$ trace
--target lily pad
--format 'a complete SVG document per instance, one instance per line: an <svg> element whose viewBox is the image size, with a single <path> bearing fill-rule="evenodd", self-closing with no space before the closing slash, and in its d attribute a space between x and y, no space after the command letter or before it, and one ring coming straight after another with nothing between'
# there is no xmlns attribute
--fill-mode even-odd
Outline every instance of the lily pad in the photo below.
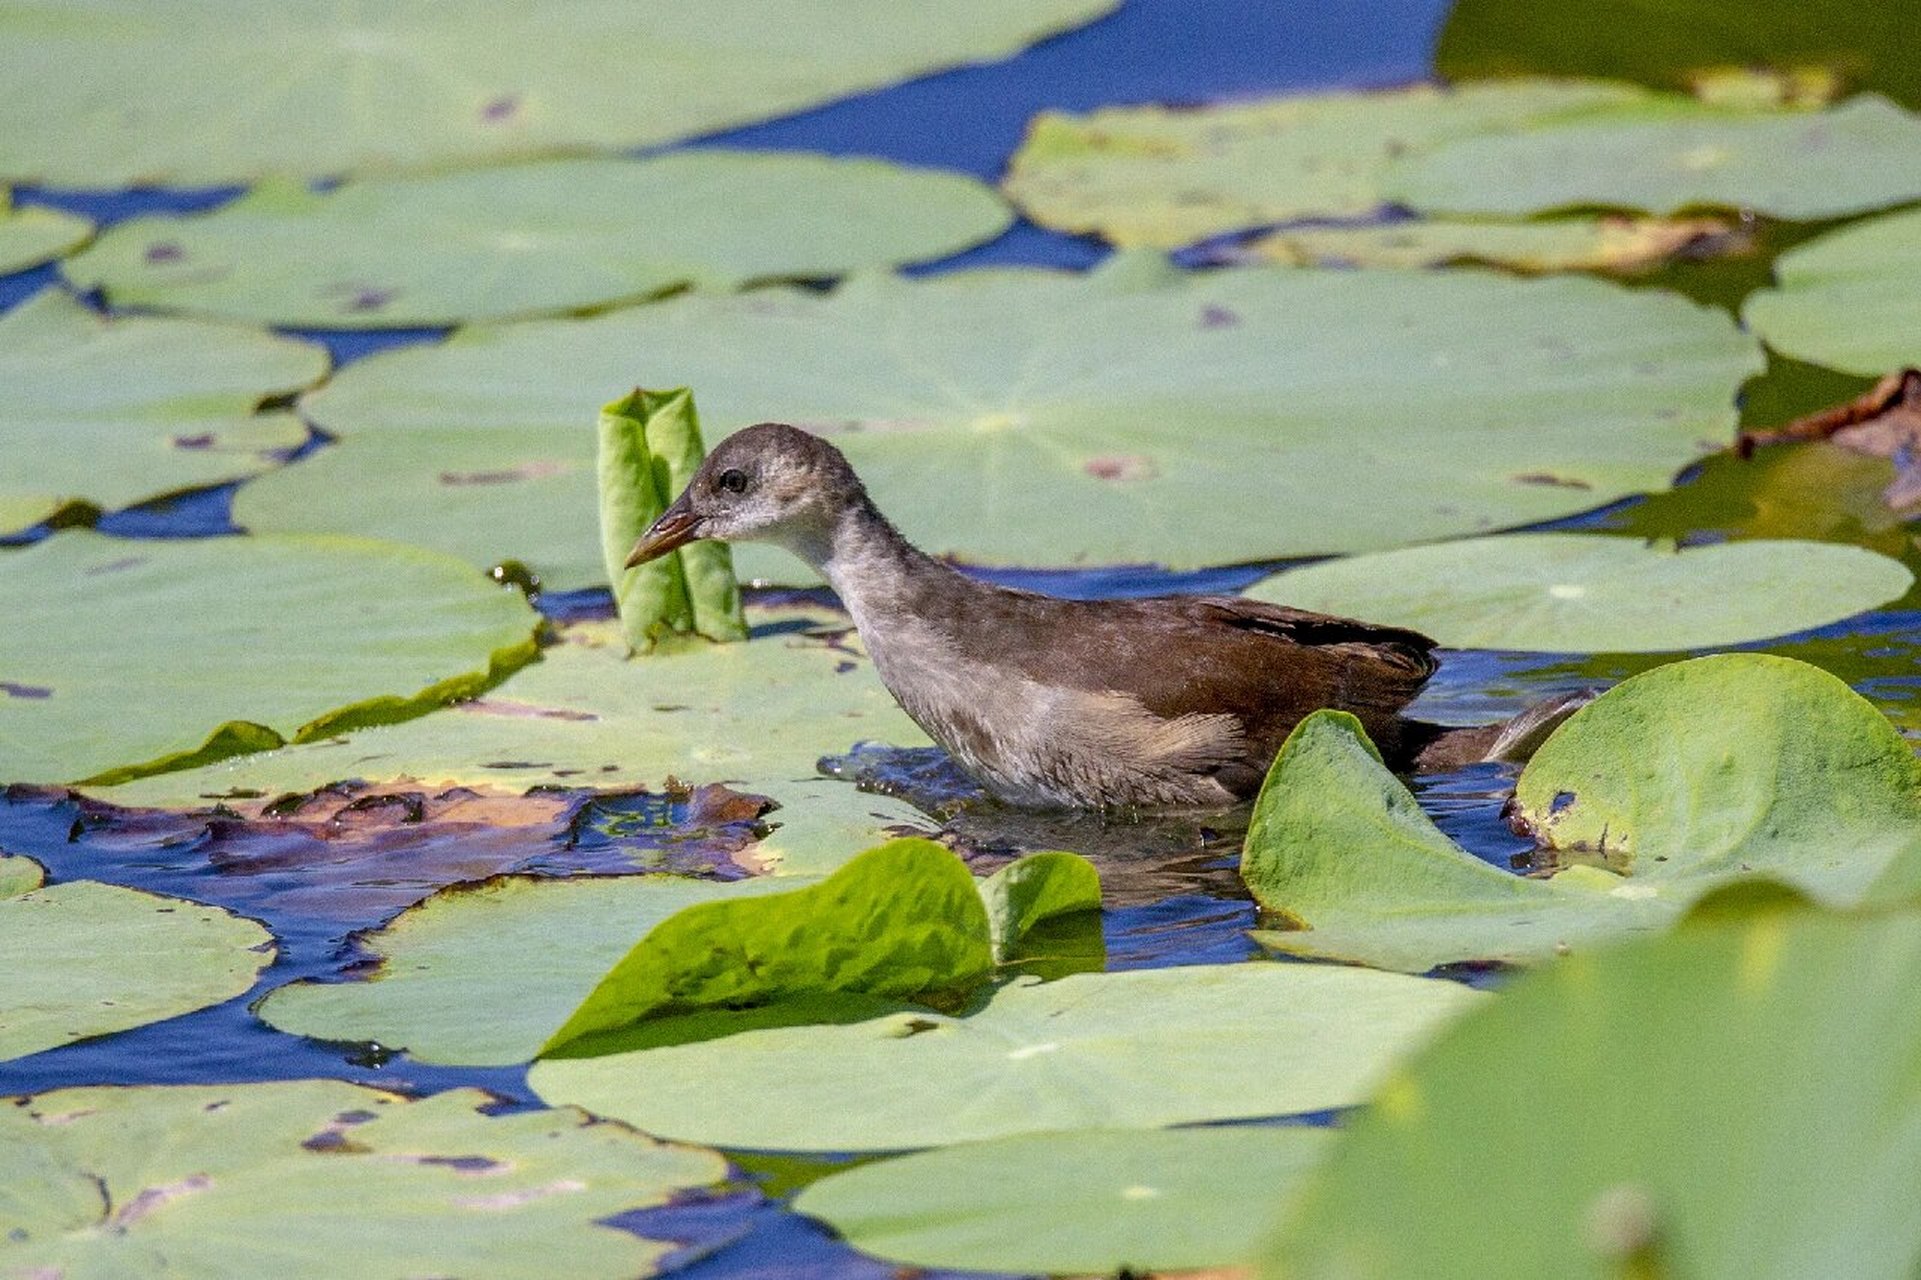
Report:
<svg viewBox="0 0 1921 1280"><path fill-rule="evenodd" d="M141 1275L154 1277L400 1275L548 1277L561 1256L568 1275L625 1278L651 1274L673 1246L603 1224L616 1213L665 1203L675 1192L721 1181L727 1166L715 1153L658 1143L627 1128L564 1110L486 1114L495 1098L477 1089L453 1089L416 1101L339 1081L308 1080L257 1084L68 1089L15 1100L0 1115L0 1268L19 1276Z"/></svg>
<svg viewBox="0 0 1921 1280"><path fill-rule="evenodd" d="M94 227L88 219L62 211L41 206L14 207L9 191L0 186L0 275L22 270L55 259L84 243L93 235Z"/></svg>
<svg viewBox="0 0 1921 1280"><path fill-rule="evenodd" d="M1237 256L1295 265L1337 265L1415 268L1467 262L1491 264L1531 272L1578 271L1630 272L1654 266L1686 250L1690 255L1737 240L1725 222L1708 218L1661 219L1596 216L1527 221L1445 219L1396 221L1359 226L1304 226L1273 231L1236 250Z"/></svg>
<svg viewBox="0 0 1921 1280"><path fill-rule="evenodd" d="M1149 106L1102 109L1082 117L1048 112L1037 117L1012 162L1003 188L1033 221L1062 231L1100 235L1119 246L1172 248L1220 233L1307 217L1340 217L1371 213L1388 202L1382 184L1397 155L1464 136L1520 128L1638 101L1647 95L1630 86L1593 81L1514 80L1449 89L1427 85L1381 93L1332 93L1183 110Z"/></svg>
<svg viewBox="0 0 1921 1280"><path fill-rule="evenodd" d="M259 472L307 439L306 427L289 411L257 412L262 401L311 385L325 375L329 362L319 346L209 322L134 316L106 319L59 290L45 290L0 317L0 447L11 461L0 487L0 535L17 531L77 507L115 509L182 490L229 481Z"/></svg>
<svg viewBox="0 0 1921 1280"><path fill-rule="evenodd" d="M1921 198L1921 119L1878 96L1865 95L1822 111L1736 111L1677 98L1538 125L1523 131L1459 139L1401 160L1383 182L1392 199L1427 212L1518 215L1577 206L1625 207L1661 214L1699 207L1724 207L1803 221L1864 212Z"/></svg>
<svg viewBox="0 0 1921 1280"><path fill-rule="evenodd" d="M1327 1129L1302 1127L1230 1127L1140 1131L1083 1131L1026 1135L923 1152L858 1167L812 1183L794 1200L795 1211L820 1218L863 1253L910 1266L1029 1273L1117 1275L1236 1265L1250 1257L1288 1190L1322 1159L1335 1135Z"/></svg>
<svg viewBox="0 0 1921 1280"><path fill-rule="evenodd" d="M113 782L414 715L437 704L474 693L532 655L536 616L518 593L501 589L449 557L415 548L344 538L232 538L132 542L73 530L0 558L0 594L34 604L31 617L0 632L0 777L7 782Z"/></svg>
<svg viewBox="0 0 1921 1280"><path fill-rule="evenodd" d="M1859 374L1875 375L1908 365L1921 365L1921 232L1921 208L1869 220L1829 234L1783 254L1775 263L1776 287L1751 294L1742 310L1745 321L1774 349L1800 359Z"/></svg>
<svg viewBox="0 0 1921 1280"><path fill-rule="evenodd" d="M1266 578L1247 593L1254 598L1420 630L1448 647L1574 653L1671 651L1741 643L1820 627L1901 597L1913 583L1912 574L1896 560L1855 547L1819 542L1757 540L1684 549L1627 538L1577 534L1532 534L1464 540L1325 562Z"/></svg>
<svg viewBox="0 0 1921 1280"><path fill-rule="evenodd" d="M581 419L581 386L693 385L710 438L770 418L824 432L845 449L879 504L923 548L982 562L1031 564L1156 563L1187 567L1289 555L1371 549L1554 518L1668 482L1678 468L1731 436L1735 388L1759 366L1758 347L1717 310L1578 277L1520 281L1490 273L1325 272L1277 269L1185 274L1132 255L1084 278L1029 270L964 273L920 281L863 277L826 296L795 292L685 298L596 319L464 332L445 345L378 356L352 365L304 407L343 443L242 489L235 517L249 529L363 529L448 550L484 565L515 556L560 588L605 580L594 521L593 436ZM794 580L807 572L785 552L748 545L735 558L743 577Z"/></svg>
<svg viewBox="0 0 1921 1280"><path fill-rule="evenodd" d="M42 886L39 867L28 858L0 857L0 1061L165 1019L228 1000L247 991L275 955L271 935L256 923L214 907L87 880ZM0 1218L0 1263L7 1262L4 1218ZM0 1184L16 1184L16 1178L0 1176Z"/></svg>
<svg viewBox="0 0 1921 1280"><path fill-rule="evenodd" d="M1064 1128L1134 1128L1318 1110L1348 1105L1371 1093L1391 1066L1447 1019L1487 997L1456 984L1342 967L1256 962L1069 976L1046 984L1017 979L964 1018L905 1008L820 1025L775 1025L767 1011L736 1015L705 1014L653 1023L649 1047L591 1057L546 1059L532 1067L528 1082L549 1102L569 1101L652 1132L738 1148L833 1151L894 1150ZM695 1034L713 1037L690 1043L668 1043Z"/></svg>
<svg viewBox="0 0 1921 1280"><path fill-rule="evenodd" d="M861 651L849 642L849 623L824 611L755 607L747 614L757 633L747 643L721 646L686 637L665 641L654 655L628 661L624 638L613 621L571 624L530 664L484 695L417 719L369 728L98 791L116 804L188 808L237 792L262 796L309 791L345 779L415 782L519 794L537 788L656 788L670 775L687 782L726 781L781 801L771 820L780 825L757 849L757 859L789 871L830 871L895 824L928 825L925 816L902 801L856 791L850 784L813 776L817 759L866 739L921 746L927 739L894 703Z"/></svg>
<svg viewBox="0 0 1921 1280"><path fill-rule="evenodd" d="M1405 786L1389 774L1351 716L1323 711L1303 722L1280 753L1256 806L1242 861L1242 874L1258 901L1299 927L1256 934L1266 947L1289 954L1346 960L1417 972L1465 961L1525 962L1628 933L1664 930L1705 894L1727 884L1768 876L1830 903L1849 904L1877 896L1876 881L1921 858L1921 765L1893 725L1843 682L1805 663L1741 653L1672 664L1635 676L1580 710L1539 749L1517 783L1516 811L1562 871L1545 880L1513 876L1462 851L1425 816Z"/></svg>
<svg viewBox="0 0 1921 1280"><path fill-rule="evenodd" d="M478 0L451 12L436 0L401 0L371 8L275 7L159 0L136 11L63 6L55 20L39 10L11 12L0 22L0 82L15 86L0 114L0 175L64 186L211 185L272 173L331 174L376 167L426 167L535 153L661 143L779 116L934 70L1011 55L1032 41L1080 25L1114 8L1114 0L972 0L908 12L888 0L728 0L693 7L667 0L596 0L568 6L564 18L505 0Z"/></svg>
<svg viewBox="0 0 1921 1280"><path fill-rule="evenodd" d="M645 159L565 159L419 176L367 179L319 193L293 184L268 184L208 214L140 217L114 226L62 269L84 288L102 288L112 303L315 328L394 328L557 313L656 296L690 286L723 290L759 280L833 276L862 265L885 265L939 257L998 235L1011 221L1004 203L977 181L957 174L795 152L684 151Z"/></svg>
<svg viewBox="0 0 1921 1280"><path fill-rule="evenodd" d="M1682 1274L1719 1280L1828 1276L1906 1280L1921 1259L1921 1225L1911 1192L1921 1174L1914 1068L1921 1055L1921 914L1852 920L1791 911L1734 924L1704 925L1589 957L1578 956L1523 979L1452 1030L1384 1089L1284 1211L1285 1225L1263 1253L1262 1276L1523 1278ZM1490 1064L1527 1064L1524 1086ZM1493 1185L1502 1195L1463 1195L1463 1187Z"/></svg>

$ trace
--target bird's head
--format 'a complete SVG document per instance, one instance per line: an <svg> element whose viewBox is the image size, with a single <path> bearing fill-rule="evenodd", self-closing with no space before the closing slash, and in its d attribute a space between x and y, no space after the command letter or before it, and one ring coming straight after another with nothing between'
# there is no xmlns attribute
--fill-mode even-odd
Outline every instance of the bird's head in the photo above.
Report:
<svg viewBox="0 0 1921 1280"><path fill-rule="evenodd" d="M824 440L799 428L779 423L761 423L727 436L705 459L688 486L639 539L626 562L628 568L651 561L693 540L768 541L787 548L816 564L825 553L842 513L865 497L861 483L838 449Z"/></svg>

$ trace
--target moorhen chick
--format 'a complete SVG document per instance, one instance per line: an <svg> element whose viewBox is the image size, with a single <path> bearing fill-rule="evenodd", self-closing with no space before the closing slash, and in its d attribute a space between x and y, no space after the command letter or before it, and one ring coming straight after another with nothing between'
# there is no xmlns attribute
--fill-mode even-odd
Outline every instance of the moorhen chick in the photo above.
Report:
<svg viewBox="0 0 1921 1280"><path fill-rule="evenodd" d="M908 715L994 796L1012 805L1053 808L1219 808L1253 797L1289 731L1316 708L1335 708L1355 714L1391 765L1407 767L1448 737L1456 739L1445 763L1495 756L1518 735L1511 729L1447 730L1401 716L1436 667L1433 641L1418 633L1232 597L1194 596L1087 601L1061 599L976 581L913 547L879 511L844 456L831 443L791 425L765 423L740 430L717 445L684 491L639 540L626 564L636 566L698 539L768 542L786 548L819 572L844 603L883 682Z"/></svg>

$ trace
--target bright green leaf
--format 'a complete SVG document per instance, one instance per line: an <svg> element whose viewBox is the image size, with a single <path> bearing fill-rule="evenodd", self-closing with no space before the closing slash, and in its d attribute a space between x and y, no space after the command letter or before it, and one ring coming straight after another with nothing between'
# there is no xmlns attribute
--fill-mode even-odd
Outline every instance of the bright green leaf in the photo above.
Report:
<svg viewBox="0 0 1921 1280"><path fill-rule="evenodd" d="M228 1000L247 991L274 956L271 934L256 923L211 906L90 881L72 881L40 888L40 868L27 858L0 857L0 1059L13 1058L164 1019ZM0 1190L0 1263L6 1262L6 1192ZM15 1181L0 1172L0 1187Z"/></svg>
<svg viewBox="0 0 1921 1280"><path fill-rule="evenodd" d="M616 1214L666 1203L677 1191L715 1184L726 1176L725 1162L713 1153L662 1144L626 1128L563 1110L486 1114L495 1098L478 1089L453 1089L419 1100L328 1079L253 1084L69 1089L18 1099L0 1111L0 1269L10 1276L275 1277L318 1280L347 1274L378 1276L548 1277L561 1257L566 1275L625 1280L651 1274L673 1246L604 1223Z"/></svg>
<svg viewBox="0 0 1921 1280"><path fill-rule="evenodd" d="M766 1010L740 1015L698 1015L657 1023L645 1040L657 1046L594 1057L542 1060L528 1074L531 1086L549 1102L569 1101L652 1132L742 1148L833 1151L894 1150L1065 1128L1132 1128L1309 1111L1349 1105L1371 1092L1394 1064L1445 1020L1486 997L1456 984L1345 967L1256 962L1069 976L1045 985L1018 979L964 1018L907 1009L840 1013L838 1022L781 1026Z"/></svg>
<svg viewBox="0 0 1921 1280"><path fill-rule="evenodd" d="M1682 549L1621 537L1552 533L1495 537L1423 546L1319 563L1265 579L1247 593L1254 598L1420 630L1449 648L1565 652L1655 652L1729 645L1816 628L1899 598L1912 586L1912 576L1900 562L1856 547L1820 542L1755 540Z"/></svg>
<svg viewBox="0 0 1921 1280"><path fill-rule="evenodd" d="M1873 219L1829 234L1783 254L1774 264L1777 287L1752 294L1742 310L1745 321L1774 349L1799 359L1869 376L1921 363L1921 208Z"/></svg>
<svg viewBox="0 0 1921 1280"><path fill-rule="evenodd" d="M46 290L0 316L0 447L10 462L0 486L0 534L15 532L77 505L114 510L177 491L229 481L259 472L307 438L307 430L291 412L255 412L262 400L310 385L326 374L328 358L314 345L226 325L144 316L102 317L59 290Z"/></svg>
<svg viewBox="0 0 1921 1280"><path fill-rule="evenodd" d="M0 674L13 693L0 699L0 781L13 782L117 781L403 718L482 689L500 673L532 657L536 616L518 593L501 589L452 558L415 548L348 538L227 538L133 542L72 530L0 558L0 594L35 604L30 618L0 630Z"/></svg>
<svg viewBox="0 0 1921 1280"><path fill-rule="evenodd" d="M1035 853L1014 861L980 882L979 887L989 921L994 959L1002 963L1016 958L1021 938L1043 922L1078 913L1098 912L1102 906L1101 881L1094 865L1077 854L1056 851Z"/></svg>
<svg viewBox="0 0 1921 1280"><path fill-rule="evenodd" d="M696 386L709 438L770 418L828 433L847 453L881 507L925 549L985 562L1043 564L1150 562L1186 567L1285 555L1372 549L1554 518L1668 482L1677 469L1730 436L1735 388L1759 366L1758 348L1721 311L1577 277L1519 281L1488 273L1327 272L1274 269L1185 274L1129 257L1085 278L1033 271L972 272L919 281L862 277L825 296L787 291L680 299L595 319L468 331L443 344L358 361L304 405L341 443L240 491L235 517L250 529L360 529L450 550L484 566L516 556L560 589L605 580L593 515L592 438L579 421L580 387L633 382ZM807 571L785 552L749 545L735 555L744 578L803 579Z"/></svg>
<svg viewBox="0 0 1921 1280"><path fill-rule="evenodd" d="M589 1052L601 1038L647 1019L703 1009L738 1008L841 993L944 1003L963 997L991 974L994 961L987 914L972 877L957 855L927 839L906 838L864 852L818 884L751 901L704 903L684 909L650 930L605 976L546 1042L540 1052Z"/></svg>
<svg viewBox="0 0 1921 1280"><path fill-rule="evenodd" d="M440 0L394 0L375 6L304 3L260 7L241 0L152 0L140 4L39 6L0 13L0 82L13 87L0 107L0 175L64 186L209 185L273 173L321 174L391 167L429 168L513 156L661 143L777 117L931 71L1009 56L1035 40L1091 21L1114 7L1113 0L968 0L904 9L892 0L578 0L559 11L500 0L473 0L450 9Z"/></svg>
<svg viewBox="0 0 1921 1280"><path fill-rule="evenodd" d="M794 1200L795 1211L823 1219L856 1249L892 1262L918 1267L1056 1274L1131 1274L1240 1264L1251 1254L1279 1202L1324 1155L1334 1134L1324 1128L1262 1126L1128 1131L1091 1130L1025 1135L928 1151L862 1166L812 1183Z"/></svg>
<svg viewBox="0 0 1921 1280"><path fill-rule="evenodd" d="M1592 956L1574 956L1523 979L1459 1024L1384 1089L1284 1211L1285 1225L1264 1252L1263 1277L1538 1279L1671 1275L1731 1280L1842 1276L1857 1280L1909 1280L1921 1259L1921 1216L1915 1215L1913 1188L1921 1178L1921 1104L1914 1087L1921 1050L1921 915L1852 920L1809 913L1770 914L1742 924L1703 925ZM1500 1194L1464 1194L1464 1188L1493 1186Z"/></svg>
<svg viewBox="0 0 1921 1280"><path fill-rule="evenodd" d="M1538 125L1523 131L1466 138L1404 158L1383 181L1392 199L1425 212L1521 215L1576 206L1632 208L1663 214L1694 207L1722 207L1806 220L1863 212L1921 198L1921 119L1878 97L1866 95L1823 111L1736 111L1677 98Z"/></svg>
<svg viewBox="0 0 1921 1280"><path fill-rule="evenodd" d="M287 325L334 328L393 328L550 314L654 297L685 287L729 289L760 280L836 276L851 269L938 258L999 235L1011 217L995 194L963 175L797 152L682 151L647 159L570 159L351 182L320 194L292 184L268 184L209 214L145 216L118 223L62 269L84 288L102 288L115 306L138 306ZM642 366L612 383L663 385Z"/></svg>

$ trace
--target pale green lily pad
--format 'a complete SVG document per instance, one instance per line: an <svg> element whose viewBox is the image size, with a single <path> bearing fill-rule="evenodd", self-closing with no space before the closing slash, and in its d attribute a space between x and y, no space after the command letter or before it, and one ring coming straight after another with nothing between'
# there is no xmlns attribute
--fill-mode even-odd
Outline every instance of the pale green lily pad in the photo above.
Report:
<svg viewBox="0 0 1921 1280"><path fill-rule="evenodd" d="M1083 24L1114 8L1113 0L970 0L905 11L891 0L728 0L692 6L669 0L585 0L557 13L501 0L476 0L451 12L435 0L398 0L380 5L251 6L190 0L159 0L138 7L11 11L0 20L0 82L15 87L0 110L0 174L59 186L212 185L272 173L332 174L369 168L446 166L452 162L666 142L780 116L937 69L1008 56L1035 40Z"/></svg>
<svg viewBox="0 0 1921 1280"><path fill-rule="evenodd" d="M1447 647L1576 653L1673 651L1736 644L1820 627L1901 597L1912 585L1912 574L1896 560L1852 546L1820 542L1756 540L1683 549L1621 537L1552 533L1465 540L1323 562L1265 579L1247 592L1253 598L1423 631Z"/></svg>
<svg viewBox="0 0 1921 1280"><path fill-rule="evenodd" d="M861 1166L808 1185L794 1201L795 1211L824 1220L855 1248L885 1260L917 1267L1033 1273L1117 1275L1236 1265L1248 1259L1289 1190L1324 1157L1335 1134L1319 1127L1259 1127L1043 1133L948 1147Z"/></svg>
<svg viewBox="0 0 1921 1280"><path fill-rule="evenodd" d="M1921 209L1883 216L1829 234L1783 254L1774 264L1777 287L1751 294L1743 308L1744 320L1774 349L1802 360L1873 377L1921 361Z"/></svg>
<svg viewBox="0 0 1921 1280"><path fill-rule="evenodd" d="M973 878L956 854L927 839L905 838L865 851L821 882L759 901L703 903L684 909L645 933L547 1039L539 1052L580 1051L608 1034L669 1013L781 1003L785 1000L848 992L881 998L948 1003L971 992L991 974L995 960L987 911Z"/></svg>
<svg viewBox="0 0 1921 1280"><path fill-rule="evenodd" d="M93 235L94 227L88 219L59 210L40 206L14 206L9 191L0 186L0 275L27 269L61 256L84 243Z"/></svg>
<svg viewBox="0 0 1921 1280"><path fill-rule="evenodd" d="M1252 963L1074 975L1043 984L1017 979L964 1018L904 1009L820 1025L772 1025L764 1010L757 1015L691 1015L687 1033L716 1037L671 1045L674 1019L655 1023L654 1048L536 1062L528 1081L543 1099L576 1104L652 1132L740 1148L834 1151L895 1150L1063 1128L1131 1128L1310 1111L1347 1105L1367 1096L1391 1068L1444 1021L1487 997L1456 984L1345 967Z"/></svg>
<svg viewBox="0 0 1921 1280"><path fill-rule="evenodd" d="M1336 265L1417 268L1465 262L1484 263L1532 272L1584 270L1630 272L1656 265L1683 251L1692 252L1730 238L1728 224L1710 218L1670 219L1597 216L1528 221L1445 219L1400 221L1359 226L1306 226L1273 231L1236 250L1237 255L1292 265Z"/></svg>
<svg viewBox="0 0 1921 1280"><path fill-rule="evenodd" d="M133 542L72 530L0 558L0 595L33 604L31 615L0 633L0 780L7 782L115 781L333 734L357 725L396 720L476 691L531 656L537 617L518 593L501 589L452 558L416 548L345 538L230 538Z"/></svg>
<svg viewBox="0 0 1921 1280"><path fill-rule="evenodd" d="M1326 711L1304 720L1278 758L1254 810L1241 873L1259 902L1303 927L1256 934L1263 945L1289 954L1346 960L1417 972L1464 961L1526 962L1623 934L1664 930L1708 891L1762 875L1837 905L1867 901L1921 858L1921 765L1895 727L1843 682L1807 664L1767 655L1738 653L1673 664L1633 677L1577 713L1540 748L1517 783L1516 807L1546 849L1570 864L1546 881L1509 875L1461 850L1426 817L1404 785L1387 771L1352 717Z"/></svg>
<svg viewBox="0 0 1921 1280"><path fill-rule="evenodd" d="M313 328L391 328L551 314L661 295L684 287L729 289L757 280L836 276L851 269L936 258L991 238L1005 229L1012 215L989 189L959 174L796 152L682 151L647 159L566 159L414 177L367 179L319 193L289 184L270 184L208 214L141 217L117 224L61 269L84 288L101 288L113 303Z"/></svg>
<svg viewBox="0 0 1921 1280"><path fill-rule="evenodd" d="M709 438L770 418L825 432L846 451L877 501L921 547L978 561L1035 564L1142 562L1188 567L1285 555L1371 549L1554 518L1667 482L1686 461L1722 446L1734 426L1734 389L1761 366L1758 349L1722 312L1585 278L1517 280L1490 273L1321 272L1274 268L1187 275L1132 255L1086 277L1023 270L967 273L920 281L861 277L828 296L766 290L738 297L688 297L597 319L465 332L446 344L357 361L304 407L343 443L242 489L235 518L249 529L363 529L448 550L483 565L518 557L560 588L605 580L594 517L593 434L582 419L580 387L632 384L694 386ZM807 571L786 553L747 545L735 557L743 578L802 579Z"/></svg>
<svg viewBox="0 0 1921 1280"><path fill-rule="evenodd" d="M247 991L275 955L271 935L257 923L214 907L88 880L41 886L39 866L27 858L0 857L0 1061L165 1019L228 1000ZM0 1264L6 1261L6 1223L0 1218ZM17 1180L0 1174L0 1187ZM4 1214L6 1195L0 1191L0 1214Z"/></svg>
<svg viewBox="0 0 1921 1280"><path fill-rule="evenodd" d="M1384 182L1391 197L1421 211L1518 215L1576 206L1631 208L1661 214L1697 207L1726 207L1802 221L1862 212L1921 198L1921 119L1877 96L1865 95L1824 111L1737 111L1676 99L1544 124L1523 131L1460 139L1399 161Z"/></svg>
<svg viewBox="0 0 1921 1280"><path fill-rule="evenodd" d="M1817 1276L1909 1280L1921 1258L1921 1222L1912 1194L1921 1172L1914 1066L1921 1057L1921 914L1855 920L1789 912L1736 924L1704 925L1594 956L1578 956L1523 979L1451 1031L1386 1087L1294 1197L1278 1235L1263 1252L1261 1276L1488 1280L1683 1275L1712 1280L1779 1280ZM1500 1194L1463 1194L1470 1187L1500 1187Z"/></svg>
<svg viewBox="0 0 1921 1280"><path fill-rule="evenodd" d="M1641 100L1646 94L1630 86L1593 81L1516 80L1446 89L1427 85L1381 93L1335 93L1181 110L1150 106L1102 109L1082 117L1047 112L1037 117L1011 163L1003 188L1033 221L1057 230L1100 235L1120 246L1170 248L1229 231L1312 216L1337 217L1371 213L1387 202L1381 183L1399 153L1482 132L1523 128Z"/></svg>
<svg viewBox="0 0 1921 1280"><path fill-rule="evenodd" d="M259 472L307 438L306 427L289 411L255 412L261 401L309 386L325 375L329 363L321 347L218 323L135 316L107 319L59 290L45 290L0 317L0 446L11 462L0 485L0 534L15 532L77 505L111 510L182 490L233 480Z"/></svg>
<svg viewBox="0 0 1921 1280"><path fill-rule="evenodd" d="M621 1278L651 1275L674 1246L603 1224L616 1214L666 1203L676 1192L722 1181L727 1165L716 1153L662 1144L626 1128L565 1110L488 1115L494 1097L478 1089L453 1089L419 1100L336 1081L310 1080L232 1085L67 1089L16 1100L0 1110L0 1265L8 1276L279 1277L393 1276L546 1277L563 1257L568 1276Z"/></svg>
<svg viewBox="0 0 1921 1280"><path fill-rule="evenodd" d="M562 627L556 644L486 695L422 717L95 791L118 804L189 808L237 791L259 795L306 792L339 780L397 781L523 793L532 788L658 788L669 775L690 783L720 781L771 796L783 805L769 817L778 828L753 851L756 862L790 872L831 871L894 825L930 826L925 816L905 803L815 775L815 761L866 739L916 747L928 741L881 685L865 655L848 643L846 620L819 611L755 608L747 614L759 633L746 643L718 646L689 637L666 641L655 654L629 660L617 623L591 622Z"/></svg>

